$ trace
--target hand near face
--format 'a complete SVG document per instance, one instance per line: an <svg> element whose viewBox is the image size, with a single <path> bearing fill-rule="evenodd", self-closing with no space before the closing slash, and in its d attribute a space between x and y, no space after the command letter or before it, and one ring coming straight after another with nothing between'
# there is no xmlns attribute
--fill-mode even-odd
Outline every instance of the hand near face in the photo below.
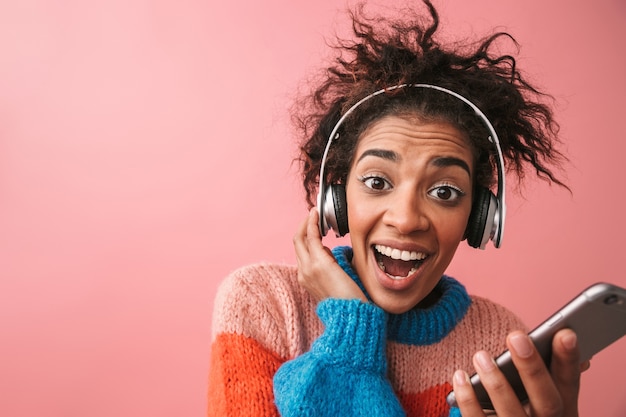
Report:
<svg viewBox="0 0 626 417"><path fill-rule="evenodd" d="M500 417L520 417L524 416L541 417L578 417L578 408L577 404L581 371L589 367L588 361L581 368L575 332L565 328L556 334L552 344L553 352L550 369L546 367L531 341L525 333L519 331L513 332L507 337L507 346L510 350L513 361L520 375L529 396L529 403L525 407L519 402L512 389L487 352L477 352L474 357L474 365L494 405L496 414ZM467 374L458 370L454 375L453 382L456 399L463 417L481 417L486 415L477 402Z"/></svg>
<svg viewBox="0 0 626 417"><path fill-rule="evenodd" d="M299 282L315 300L320 301L327 298L360 299L367 303L365 295L358 286L343 270L338 264L329 249L323 245L318 227L318 220L319 216L316 209L312 209L306 219L302 224L293 239L298 265L298 278Z"/></svg>

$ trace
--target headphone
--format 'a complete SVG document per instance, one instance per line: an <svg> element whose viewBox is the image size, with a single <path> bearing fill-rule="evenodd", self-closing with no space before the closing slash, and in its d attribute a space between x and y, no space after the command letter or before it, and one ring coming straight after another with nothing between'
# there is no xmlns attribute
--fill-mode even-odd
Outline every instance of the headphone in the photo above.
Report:
<svg viewBox="0 0 626 417"><path fill-rule="evenodd" d="M426 88L443 92L460 100L470 107L481 120L490 133L488 139L495 147L497 159L497 196L487 187L477 186L465 234L468 243L471 247L484 249L488 241L492 240L495 247L500 248L503 234L506 208L505 203L505 181L504 160L498 137L490 121L478 107L465 97L451 90L439 86L428 84L400 84L379 90L361 99L344 113L338 121L331 132L323 154L320 171L320 183L317 198L317 206L319 214L319 227L321 236L325 236L331 227L335 232L338 238L348 233L347 203L346 198L345 184L325 184L325 168L328 152L333 141L339 138L338 130L348 116L366 101L381 94L394 90L410 87L415 88Z"/></svg>

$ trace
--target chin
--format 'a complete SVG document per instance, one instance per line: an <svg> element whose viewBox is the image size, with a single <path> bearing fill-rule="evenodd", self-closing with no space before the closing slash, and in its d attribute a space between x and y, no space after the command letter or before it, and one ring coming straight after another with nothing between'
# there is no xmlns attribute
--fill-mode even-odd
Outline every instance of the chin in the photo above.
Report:
<svg viewBox="0 0 626 417"><path fill-rule="evenodd" d="M390 308L381 307L386 313L390 314L399 315L407 312L412 309L412 307L404 308L403 308L399 306L393 306Z"/></svg>
<svg viewBox="0 0 626 417"><path fill-rule="evenodd" d="M375 304L386 312L392 314L402 314L412 309L421 302L421 299L417 300L418 301L400 299L397 295L385 296L378 296L378 297L370 295L370 296Z"/></svg>

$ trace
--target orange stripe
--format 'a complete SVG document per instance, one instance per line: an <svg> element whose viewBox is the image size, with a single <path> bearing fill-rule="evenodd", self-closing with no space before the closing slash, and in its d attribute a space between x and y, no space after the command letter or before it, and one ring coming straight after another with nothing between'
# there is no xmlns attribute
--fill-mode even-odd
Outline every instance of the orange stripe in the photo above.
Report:
<svg viewBox="0 0 626 417"><path fill-rule="evenodd" d="M212 343L209 373L208 416L269 417L279 417L278 412L274 404L273 387L272 379L278 368L285 361L264 348L255 340L241 335L231 334L219 334Z"/></svg>
<svg viewBox="0 0 626 417"><path fill-rule="evenodd" d="M419 393L399 393L398 397L403 408L406 412L407 417L441 417L448 416L449 412L449 407L445 399L447 394L452 388L450 384L446 383L445 384L436 386Z"/></svg>

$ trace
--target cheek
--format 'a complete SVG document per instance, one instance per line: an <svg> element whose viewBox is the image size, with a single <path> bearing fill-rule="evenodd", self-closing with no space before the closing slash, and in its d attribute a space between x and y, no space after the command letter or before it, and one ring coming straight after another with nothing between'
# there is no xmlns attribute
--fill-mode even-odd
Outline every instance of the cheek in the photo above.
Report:
<svg viewBox="0 0 626 417"><path fill-rule="evenodd" d="M361 236L367 233L367 232L372 226L374 217L371 209L367 207L363 204L348 206L348 220L349 228L351 235L357 236Z"/></svg>
<svg viewBox="0 0 626 417"><path fill-rule="evenodd" d="M363 206L355 197L354 187L350 178L349 177L346 187L346 195L347 213L349 230L351 235L358 234L362 224L366 221L366 216L367 212L363 208Z"/></svg>
<svg viewBox="0 0 626 417"><path fill-rule="evenodd" d="M469 210L465 211L465 210L461 212L454 215L450 215L443 219L442 223L447 229L450 233L454 233L463 234L467 226L468 221L469 217Z"/></svg>
<svg viewBox="0 0 626 417"><path fill-rule="evenodd" d="M346 191L347 207L348 222L350 233L353 235L363 236L369 233L374 227L384 211L384 206L380 200L375 200L364 198L358 191L351 187L347 187Z"/></svg>
<svg viewBox="0 0 626 417"><path fill-rule="evenodd" d="M429 207L429 217L431 225L437 236L439 243L444 245L457 244L464 239L471 210L471 198L466 198L460 201L458 205L450 207L446 207L433 202Z"/></svg>
<svg viewBox="0 0 626 417"><path fill-rule="evenodd" d="M469 208L453 215L447 214L443 214L437 218L437 228L440 242L444 242L452 244L458 244L465 236L465 230L466 232L469 216Z"/></svg>

